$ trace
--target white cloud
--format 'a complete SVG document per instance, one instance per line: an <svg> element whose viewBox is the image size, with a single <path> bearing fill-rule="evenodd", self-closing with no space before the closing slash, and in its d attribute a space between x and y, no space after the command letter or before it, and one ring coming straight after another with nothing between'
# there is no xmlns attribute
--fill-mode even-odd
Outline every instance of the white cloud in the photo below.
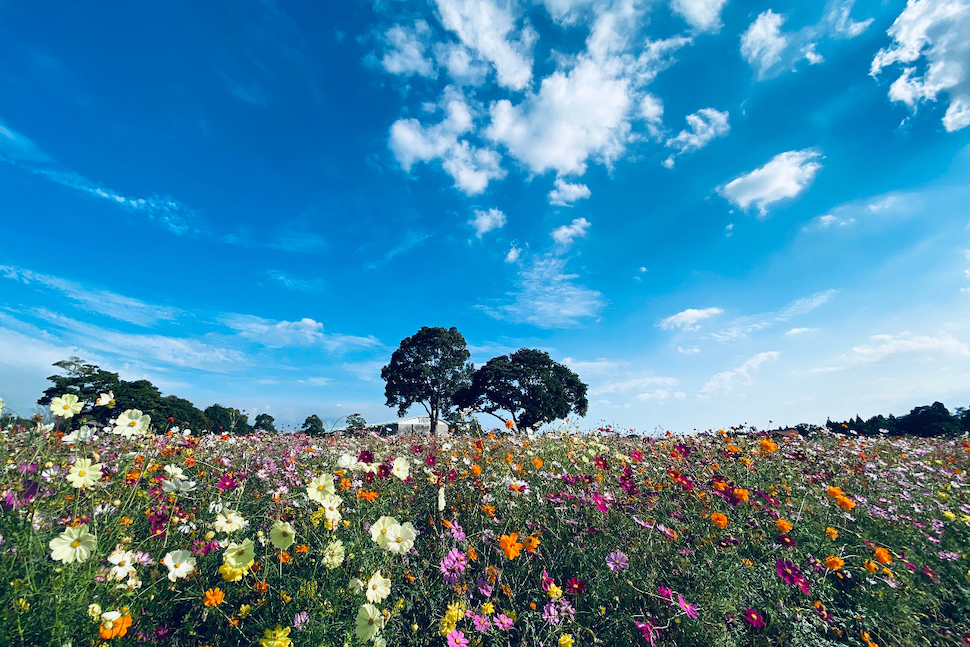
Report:
<svg viewBox="0 0 970 647"><path fill-rule="evenodd" d="M653 400L664 401L672 397L678 399L682 399L686 397L686 393L679 391L674 391L667 389L659 389L640 393L636 395L636 399L642 401Z"/></svg>
<svg viewBox="0 0 970 647"><path fill-rule="evenodd" d="M659 325L661 329L668 330L679 328L683 330L694 330L699 329L698 322L723 313L723 309L716 307L710 307L703 309L696 309L690 308L662 320Z"/></svg>
<svg viewBox="0 0 970 647"><path fill-rule="evenodd" d="M797 327L789 330L785 332L785 336L799 336L811 332L818 330L818 328L801 327Z"/></svg>
<svg viewBox="0 0 970 647"><path fill-rule="evenodd" d="M669 387L677 384L677 379L670 377L665 377L642 375L625 375L619 379L615 379L597 384L590 389L590 395L594 396L598 396L617 393L621 394L626 392L645 389L651 386L665 386Z"/></svg>
<svg viewBox="0 0 970 647"><path fill-rule="evenodd" d="M604 306L601 294L576 283L578 275L565 273L565 259L547 255L520 271L517 283L518 291L510 295L513 299L512 303L493 307L482 305L477 307L494 318L506 320L516 323L527 323L546 329L573 327L579 325L582 320L597 316Z"/></svg>
<svg viewBox="0 0 970 647"><path fill-rule="evenodd" d="M965 343L959 341L947 332L941 332L937 336L915 335L908 332L903 332L896 335L877 335L870 337L877 344L857 346L852 348L852 356L855 361L865 363L877 362L891 355L899 353L919 353L924 355L931 353L940 353L947 357L970 356L970 347Z"/></svg>
<svg viewBox="0 0 970 647"><path fill-rule="evenodd" d="M199 231L196 224L197 215L185 205L171 197L154 195L148 198L131 198L105 188L75 172L65 168L47 154L29 138L10 129L0 122L0 159L61 185L115 205L127 211L141 214L175 234L182 234Z"/></svg>
<svg viewBox="0 0 970 647"><path fill-rule="evenodd" d="M443 121L426 127L415 118L401 119L393 124L390 131L389 146L404 170L408 173L416 162L428 162L440 158L443 169L455 180L455 187L469 195L481 194L486 188L490 180L505 178L506 172L500 167L500 155L492 149L477 147L459 138L474 131L472 112L460 90L451 85L442 93L441 106L445 114Z"/></svg>
<svg viewBox="0 0 970 647"><path fill-rule="evenodd" d="M820 64L824 62L824 57L817 52L815 43L810 43L802 49L801 52L804 58L812 65Z"/></svg>
<svg viewBox="0 0 970 647"><path fill-rule="evenodd" d="M812 224L804 226L803 231L822 230L835 226L840 227L845 227L855 224L855 218L851 218L843 219L831 214L826 214L813 219Z"/></svg>
<svg viewBox="0 0 970 647"><path fill-rule="evenodd" d="M510 249L505 258L505 263L512 263L516 262L519 258L521 254L521 249L512 244Z"/></svg>
<svg viewBox="0 0 970 647"><path fill-rule="evenodd" d="M652 94L646 93L641 97L640 104L640 111L639 116L645 122L649 135L655 139L661 139L663 134L663 122L664 108L662 100Z"/></svg>
<svg viewBox="0 0 970 647"><path fill-rule="evenodd" d="M789 151L777 155L765 165L733 180L717 189L719 194L730 202L746 210L753 204L758 207L761 217L765 217L769 205L787 198L794 198L807 189L822 166L818 161L824 156L816 149L805 149L798 151Z"/></svg>
<svg viewBox="0 0 970 647"><path fill-rule="evenodd" d="M407 252L413 248L431 237L431 234L427 234L413 231L407 231L403 240L396 246L386 252L380 257L367 263L365 267L369 270L373 270L384 266L391 261L394 257Z"/></svg>
<svg viewBox="0 0 970 647"><path fill-rule="evenodd" d="M570 247L576 238L585 238L591 225L585 218L578 218L573 220L571 224L558 227L551 232L551 236L558 245L564 248Z"/></svg>
<svg viewBox="0 0 970 647"><path fill-rule="evenodd" d="M558 23L564 25L568 25L575 22L588 10L597 5L602 4L602 0L541 0L541 2L546 8L551 17Z"/></svg>
<svg viewBox="0 0 970 647"><path fill-rule="evenodd" d="M797 316L808 314L828 302L836 292L833 288L825 291L818 292L808 297L796 299L780 310L752 315L743 317L733 321L729 327L711 335L716 340L722 342L732 341L746 337L753 332L769 328L775 324L786 322Z"/></svg>
<svg viewBox="0 0 970 647"><path fill-rule="evenodd" d="M730 130L730 126L728 122L729 113L710 108L705 108L687 116L686 120L689 126L689 130L683 130L677 135L668 139L664 145L667 147L678 150L664 161L664 167L673 168L675 156L701 149L716 138L726 136Z"/></svg>
<svg viewBox="0 0 970 647"><path fill-rule="evenodd" d="M671 0L671 7L673 11L684 18L694 28L703 32L716 32L721 28L720 12L728 0Z"/></svg>
<svg viewBox="0 0 970 647"><path fill-rule="evenodd" d="M741 40L741 53L747 62L757 69L761 78L766 72L782 60L782 54L788 45L788 37L781 32L781 27L785 20L785 17L775 13L769 9L759 15L743 34Z"/></svg>
<svg viewBox="0 0 970 647"><path fill-rule="evenodd" d="M688 355L697 354L701 352L700 348L695 346L687 347L682 347L678 346L677 349L678 353Z"/></svg>
<svg viewBox="0 0 970 647"><path fill-rule="evenodd" d="M0 265L0 276L26 284L35 284L58 291L84 310L104 315L118 320L143 326L149 326L162 321L174 321L182 312L179 308L167 306L160 306L98 288L90 288L69 280L43 274L12 266Z"/></svg>
<svg viewBox="0 0 970 647"><path fill-rule="evenodd" d="M451 79L458 85L478 86L484 83L489 71L488 65L475 57L469 49L460 43L436 43L434 47L435 58L439 66L444 68Z"/></svg>
<svg viewBox="0 0 970 647"><path fill-rule="evenodd" d="M304 279L298 278L279 270L266 270L266 274L277 284L288 290L307 292L319 292L325 289L325 282L321 279Z"/></svg>
<svg viewBox="0 0 970 647"><path fill-rule="evenodd" d="M344 351L351 348L365 348L379 346L379 342L373 337L360 337L338 334L325 334L323 324L310 318L304 318L298 321L278 321L251 315L230 314L222 317L222 322L241 337L269 348L285 348L319 346L331 352Z"/></svg>
<svg viewBox="0 0 970 647"><path fill-rule="evenodd" d="M503 227L506 223L506 216L502 211L496 208L492 208L487 211L475 210L475 218L468 222L476 229L476 235L480 240L484 233Z"/></svg>
<svg viewBox="0 0 970 647"><path fill-rule="evenodd" d="M701 395L722 394L729 394L736 386L749 385L753 383L752 373L758 369L762 364L776 360L781 354L776 351L769 351L760 353L747 360L737 368L719 373L713 376L705 383L700 392Z"/></svg>
<svg viewBox="0 0 970 647"><path fill-rule="evenodd" d="M560 178L555 179L555 188L549 192L548 197L550 204L562 206L572 206L573 203L581 199L585 199L590 197L591 193L589 189L585 184L570 183Z"/></svg>
<svg viewBox="0 0 970 647"><path fill-rule="evenodd" d="M844 0L843 2L832 5L831 9L827 14L826 19L830 24L830 30L833 35L840 38L854 38L865 32L867 28L871 25L874 19L870 18L863 21L856 21L851 18L850 12L856 0Z"/></svg>
<svg viewBox="0 0 970 647"><path fill-rule="evenodd" d="M418 75L431 78L435 78L436 74L432 60L426 56L429 40L431 36L431 29L424 20L416 20L412 28L396 25L390 28L384 35L385 42L389 48L381 60L381 64L388 73L404 76Z"/></svg>
<svg viewBox="0 0 970 647"><path fill-rule="evenodd" d="M527 24L521 29L516 29L516 18L512 13L513 3L498 4L490 0L436 0L442 24L448 30L454 32L465 46L494 67L499 85L515 90L522 90L528 87L532 78L532 67L531 48L538 36Z"/></svg>
<svg viewBox="0 0 970 647"><path fill-rule="evenodd" d="M939 92L949 93L949 104L942 121L946 131L953 132L970 126L970 5L964 0L909 0L906 7L886 33L895 41L889 48L880 49L873 59L870 74L876 77L884 68L898 63L905 65L901 74L890 86L889 96L892 101L905 103L913 112L922 101L936 101ZM925 57L925 72L920 75L913 63Z"/></svg>

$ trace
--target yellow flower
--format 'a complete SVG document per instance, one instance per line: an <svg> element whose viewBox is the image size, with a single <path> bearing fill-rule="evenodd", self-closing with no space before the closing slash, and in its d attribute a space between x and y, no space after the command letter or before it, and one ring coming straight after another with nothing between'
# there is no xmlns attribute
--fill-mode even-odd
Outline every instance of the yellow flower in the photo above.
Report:
<svg viewBox="0 0 970 647"><path fill-rule="evenodd" d="M558 643L560 647L573 647L574 643L573 639L571 634L565 634L560 637Z"/></svg>
<svg viewBox="0 0 970 647"><path fill-rule="evenodd" d="M482 613L486 615L490 615L490 614L494 613L494 607L493 602L489 601L482 605Z"/></svg>
<svg viewBox="0 0 970 647"><path fill-rule="evenodd" d="M551 598L556 599L561 598L562 594L562 590L559 586L555 584L551 584L548 590L548 594Z"/></svg>
<svg viewBox="0 0 970 647"><path fill-rule="evenodd" d="M268 629L264 631L264 637L259 640L260 647L289 647L293 643L288 636L292 628L288 627L284 629L278 623L273 630Z"/></svg>
<svg viewBox="0 0 970 647"><path fill-rule="evenodd" d="M222 576L225 581L234 582L241 580L247 569L235 568L224 562L219 568L218 571Z"/></svg>
<svg viewBox="0 0 970 647"><path fill-rule="evenodd" d="M838 538L839 534L837 530L831 527L826 527L826 534L830 540L834 540Z"/></svg>
<svg viewBox="0 0 970 647"><path fill-rule="evenodd" d="M956 519L956 515L952 512L950 511L946 511L942 514L946 519L950 521L954 521Z"/></svg>

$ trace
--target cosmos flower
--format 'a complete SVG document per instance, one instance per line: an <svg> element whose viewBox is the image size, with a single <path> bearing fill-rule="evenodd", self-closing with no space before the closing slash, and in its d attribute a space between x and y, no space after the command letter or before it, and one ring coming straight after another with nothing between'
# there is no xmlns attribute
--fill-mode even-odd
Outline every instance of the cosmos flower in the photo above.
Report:
<svg viewBox="0 0 970 647"><path fill-rule="evenodd" d="M86 561L97 546L96 536L88 532L86 524L81 524L75 527L68 527L60 535L49 542L52 559L68 564L76 562L80 563Z"/></svg>
<svg viewBox="0 0 970 647"><path fill-rule="evenodd" d="M53 415L66 419L68 419L81 412L85 403L80 402L76 394L68 393L62 396L58 396L53 398L50 405L50 409Z"/></svg>
<svg viewBox="0 0 970 647"><path fill-rule="evenodd" d="M617 572L623 570L627 570L629 567L629 558L622 552L617 550L610 553L607 557L606 564L612 572Z"/></svg>
<svg viewBox="0 0 970 647"><path fill-rule="evenodd" d="M744 618L753 629L760 629L765 627L766 623L763 616L754 608L746 608L744 614Z"/></svg>

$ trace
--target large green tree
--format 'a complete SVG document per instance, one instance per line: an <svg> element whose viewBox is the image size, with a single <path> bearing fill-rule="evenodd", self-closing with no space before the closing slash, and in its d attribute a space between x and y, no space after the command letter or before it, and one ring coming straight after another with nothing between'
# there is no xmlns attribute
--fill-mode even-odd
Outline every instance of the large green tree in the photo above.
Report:
<svg viewBox="0 0 970 647"><path fill-rule="evenodd" d="M275 427L275 421L274 417L266 413L261 413L256 416L253 426L256 430L262 430L268 432L276 433L278 431Z"/></svg>
<svg viewBox="0 0 970 647"><path fill-rule="evenodd" d="M301 432L311 436L323 436L326 430L322 419L316 414L312 414L306 418L301 429Z"/></svg>
<svg viewBox="0 0 970 647"><path fill-rule="evenodd" d="M253 432L252 428L249 424L247 415L237 409L223 406L219 404L213 404L204 411L204 413L211 423L210 431L216 432L242 434L249 434Z"/></svg>
<svg viewBox="0 0 970 647"><path fill-rule="evenodd" d="M401 341L399 348L393 353L389 364L383 367L381 374L386 383L385 393L387 406L396 407L399 416L404 416L412 405L421 404L430 418L430 431L434 434L438 420L448 415L454 405L452 399L456 392L469 385L474 368L468 360L470 355L464 338L454 326L449 329L441 327L422 327L416 334Z"/></svg>
<svg viewBox="0 0 970 647"><path fill-rule="evenodd" d="M574 372L567 367L552 360L547 353L534 349L520 349L514 353L493 358L475 372L470 386L460 391L455 398L457 406L474 409L492 415L504 422L507 420L495 412L506 411L518 429L530 429L553 420L564 418L572 412L582 415L586 414L589 405L586 396L587 387Z"/></svg>

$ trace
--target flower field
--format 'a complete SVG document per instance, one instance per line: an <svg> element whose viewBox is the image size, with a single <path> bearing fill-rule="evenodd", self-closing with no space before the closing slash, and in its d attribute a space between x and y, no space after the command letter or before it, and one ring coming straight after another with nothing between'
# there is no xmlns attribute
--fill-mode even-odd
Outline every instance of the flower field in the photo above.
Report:
<svg viewBox="0 0 970 647"><path fill-rule="evenodd" d="M424 645L453 646L706 645L970 645L970 502L967 480L970 443L960 439L859 438L830 435L776 437L746 429L657 438L567 428L534 436L495 431L484 436L416 437L191 434L176 427L156 436L140 411L123 412L106 428L82 426L72 418L81 409L68 399L55 399L57 425L4 430L0 443L0 623L0 643L15 645L262 645Z"/></svg>

